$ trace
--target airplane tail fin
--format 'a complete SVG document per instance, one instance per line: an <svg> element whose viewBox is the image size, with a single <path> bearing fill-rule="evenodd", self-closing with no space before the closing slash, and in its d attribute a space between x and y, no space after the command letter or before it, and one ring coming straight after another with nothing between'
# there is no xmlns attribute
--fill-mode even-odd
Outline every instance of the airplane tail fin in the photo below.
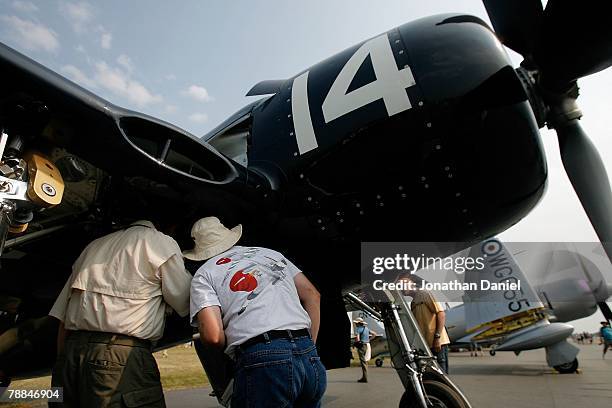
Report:
<svg viewBox="0 0 612 408"><path fill-rule="evenodd" d="M494 331L482 335L498 334L502 336L505 332L518 330L546 317L539 312L545 308L521 269L515 261L513 256L499 240L493 238L471 247L469 255L473 258L483 257L485 266L481 271L473 270L466 272L464 282L469 283L475 283L478 290L466 290L463 297L465 305L466 328L468 333L488 328ZM493 289L492 284L514 283L520 285L518 290L505 290Z"/></svg>

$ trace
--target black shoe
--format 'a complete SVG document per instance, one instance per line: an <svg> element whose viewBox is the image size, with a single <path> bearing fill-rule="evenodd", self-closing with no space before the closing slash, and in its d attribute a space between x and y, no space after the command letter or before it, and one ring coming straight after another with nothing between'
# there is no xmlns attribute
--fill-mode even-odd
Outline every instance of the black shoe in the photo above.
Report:
<svg viewBox="0 0 612 408"><path fill-rule="evenodd" d="M368 381L367 379L363 378L360 379L356 382L363 383L367 383Z"/></svg>

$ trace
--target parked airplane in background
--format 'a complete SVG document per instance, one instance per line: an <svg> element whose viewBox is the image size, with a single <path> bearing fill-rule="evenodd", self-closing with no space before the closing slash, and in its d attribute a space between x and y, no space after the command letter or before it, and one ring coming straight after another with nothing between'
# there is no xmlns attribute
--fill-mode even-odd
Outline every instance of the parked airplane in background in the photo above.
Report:
<svg viewBox="0 0 612 408"><path fill-rule="evenodd" d="M597 310L597 305L606 308L606 301L612 293L612 285L608 284L603 276L612 277L610 262L599 244L587 243L525 243L513 245L511 250L494 238L473 246L469 251L470 256L486 255L485 268L481 271L472 271L465 274L465 282L477 282L483 279L500 282L521 280L521 291L466 291L463 298L464 303L446 311L446 324L452 343L494 343L494 351L521 351L545 347L548 365L562 373L574 372L578 367L578 349L566 341L575 329L566 322L589 316Z"/></svg>
<svg viewBox="0 0 612 408"><path fill-rule="evenodd" d="M446 326L452 343L456 345L475 343L494 346L490 351L493 356L496 351L512 351L516 353L529 349L546 348L548 365L563 373L575 372L578 367L578 349L566 341L575 330L568 322L592 315L612 295L612 286L606 282L612 279L612 267L601 246L595 243L512 243L506 246L494 237L461 252L456 256L468 256L473 259L485 255L485 269L466 272L461 282L478 284L482 280L493 282L521 282L521 290L512 291L466 291L433 293L437 299L450 302L463 301L462 305L446 309ZM377 357L376 366L382 365L383 358L390 355L384 326L380 320L365 312L349 312L349 317L361 317L380 335L371 340L373 358ZM418 276L430 282L461 276L454 272L425 270L416 272Z"/></svg>

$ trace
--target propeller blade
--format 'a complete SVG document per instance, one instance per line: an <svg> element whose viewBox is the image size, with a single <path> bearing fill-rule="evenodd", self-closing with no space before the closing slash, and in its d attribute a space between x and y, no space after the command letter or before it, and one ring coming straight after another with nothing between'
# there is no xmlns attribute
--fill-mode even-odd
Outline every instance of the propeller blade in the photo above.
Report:
<svg viewBox="0 0 612 408"><path fill-rule="evenodd" d="M609 306L606 302L599 302L598 305L602 313L608 322L612 320L612 311Z"/></svg>
<svg viewBox="0 0 612 408"><path fill-rule="evenodd" d="M612 2L606 1L588 1L580 3L564 0L549 0L544 11L541 21L541 27L534 52L534 59L542 74L542 83L545 88L554 91L564 91L570 83L580 78L602 70L612 65L612 25L609 18L612 13Z"/></svg>
<svg viewBox="0 0 612 408"><path fill-rule="evenodd" d="M597 150L580 125L578 119L573 119L556 128L560 147L562 161L568 176L593 226L608 257L612 262L612 192L604 164Z"/></svg>
<svg viewBox="0 0 612 408"><path fill-rule="evenodd" d="M488 14L494 29L501 42L505 45L524 56L525 58L533 52L538 35L540 22L543 15L543 9L541 0L483 0L484 5Z"/></svg>

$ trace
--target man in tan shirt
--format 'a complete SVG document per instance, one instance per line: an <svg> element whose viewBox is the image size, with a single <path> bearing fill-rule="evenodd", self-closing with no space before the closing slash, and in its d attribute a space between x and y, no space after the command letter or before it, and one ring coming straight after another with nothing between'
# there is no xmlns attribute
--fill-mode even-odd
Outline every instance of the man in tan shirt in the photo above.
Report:
<svg viewBox="0 0 612 408"><path fill-rule="evenodd" d="M58 337L58 359L53 372L52 385L64 387L64 406L136 406L143 403L153 407L165 406L157 365L152 355L152 343L162 337L167 313L174 309L181 317L189 314L189 295L191 275L185 271L181 250L175 240L159 231L148 221L137 221L126 228L95 240L86 247L74 264L72 273L49 314L61 321Z"/></svg>
<svg viewBox="0 0 612 408"><path fill-rule="evenodd" d="M416 290L406 290L405 294L412 297L411 310L419 326L420 331L435 357L436 356L438 364L448 375L448 345L450 342L445 326L445 314L444 310L429 291L422 289L418 289L421 283L414 277L403 278L404 281L409 280L415 283Z"/></svg>

